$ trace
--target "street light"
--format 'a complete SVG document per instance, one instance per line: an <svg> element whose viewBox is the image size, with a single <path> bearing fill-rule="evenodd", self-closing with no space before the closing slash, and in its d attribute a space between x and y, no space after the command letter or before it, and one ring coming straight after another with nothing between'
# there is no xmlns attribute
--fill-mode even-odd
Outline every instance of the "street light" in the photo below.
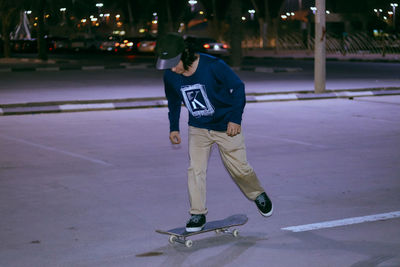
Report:
<svg viewBox="0 0 400 267"><path fill-rule="evenodd" d="M254 14L257 12L253 9L249 9L251 10L248 10L249 15L250 13L251 20L254 20Z"/></svg>
<svg viewBox="0 0 400 267"><path fill-rule="evenodd" d="M375 8L374 11L377 15L379 18L380 15L383 11L384 10Z"/></svg>
<svg viewBox="0 0 400 267"><path fill-rule="evenodd" d="M390 5L392 6L393 10L393 27L395 30L396 26L395 13L396 7L399 5L396 3L391 3Z"/></svg>
<svg viewBox="0 0 400 267"><path fill-rule="evenodd" d="M105 5L102 3L96 3L96 7L98 8L98 14L99 14L103 13L101 11L101 8ZM103 17L102 17L103 19L105 18Z"/></svg>
<svg viewBox="0 0 400 267"><path fill-rule="evenodd" d="M61 25L65 25L66 21L66 15L65 14L67 9L65 8L61 8L59 9L62 14L62 21Z"/></svg>
<svg viewBox="0 0 400 267"><path fill-rule="evenodd" d="M189 0L188 2L191 7L191 12L194 12L195 8L195 6L197 3L197 1L195 0Z"/></svg>

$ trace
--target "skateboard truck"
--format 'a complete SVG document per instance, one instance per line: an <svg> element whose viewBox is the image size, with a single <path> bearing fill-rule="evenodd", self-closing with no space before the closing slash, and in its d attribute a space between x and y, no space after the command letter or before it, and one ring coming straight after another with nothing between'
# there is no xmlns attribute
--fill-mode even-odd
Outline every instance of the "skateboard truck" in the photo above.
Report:
<svg viewBox="0 0 400 267"><path fill-rule="evenodd" d="M171 235L169 238L169 243L172 244L178 243L183 244L188 248L192 247L193 243L193 241L191 240L186 240L186 237L178 237L180 236Z"/></svg>

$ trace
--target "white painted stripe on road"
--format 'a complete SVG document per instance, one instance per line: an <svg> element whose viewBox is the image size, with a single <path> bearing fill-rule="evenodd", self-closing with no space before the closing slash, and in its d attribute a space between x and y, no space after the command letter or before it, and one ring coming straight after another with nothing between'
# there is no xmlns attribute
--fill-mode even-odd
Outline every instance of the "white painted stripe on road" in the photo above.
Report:
<svg viewBox="0 0 400 267"><path fill-rule="evenodd" d="M104 70L105 68L105 66L82 66L82 70Z"/></svg>
<svg viewBox="0 0 400 267"><path fill-rule="evenodd" d="M68 104L60 105L59 108L64 111L71 110L77 110L104 109L114 109L115 107L113 103L104 103L102 104Z"/></svg>
<svg viewBox="0 0 400 267"><path fill-rule="evenodd" d="M301 68L286 68L286 71L289 72L299 72L304 70Z"/></svg>
<svg viewBox="0 0 400 267"><path fill-rule="evenodd" d="M256 96L254 97L256 101L265 101L282 100L296 100L298 99L296 94L274 94L270 95L266 95Z"/></svg>
<svg viewBox="0 0 400 267"><path fill-rule="evenodd" d="M12 69L10 68L0 68L0 72L12 72Z"/></svg>
<svg viewBox="0 0 400 267"><path fill-rule="evenodd" d="M273 73L274 71L274 69L273 68L263 67L256 67L255 70L255 72L269 73Z"/></svg>
<svg viewBox="0 0 400 267"><path fill-rule="evenodd" d="M164 105L162 106L168 105L168 101L166 100L158 100L160 101L156 101L157 105Z"/></svg>
<svg viewBox="0 0 400 267"><path fill-rule="evenodd" d="M316 230L335 227L342 226L357 224L368 222L372 222L376 221L392 219L396 218L400 218L400 211L396 211L394 212L385 213L366 216L349 218L345 219L329 221L304 225L281 228L281 230L285 230L295 232L300 232Z"/></svg>
<svg viewBox="0 0 400 267"><path fill-rule="evenodd" d="M302 145L315 147L322 148L328 148L327 146L310 143L298 140L291 139L278 137L274 137L266 135L261 134L247 133L245 134L247 135L254 136L260 138L266 138L280 141Z"/></svg>
<svg viewBox="0 0 400 267"><path fill-rule="evenodd" d="M40 67L36 68L36 71L58 71L61 69L58 67Z"/></svg>
<svg viewBox="0 0 400 267"><path fill-rule="evenodd" d="M148 64L138 64L134 65L125 65L125 68L128 69L146 69Z"/></svg>
<svg viewBox="0 0 400 267"><path fill-rule="evenodd" d="M105 166L113 166L113 165L104 161L96 159L82 155L63 150L48 146L39 144L22 139L12 137L3 135L0 135L0 137L17 142L25 144L42 149L59 153L77 158L79 158L87 161Z"/></svg>
<svg viewBox="0 0 400 267"><path fill-rule="evenodd" d="M339 92L335 94L339 97L350 97L367 96L373 96L373 93L370 91L353 92L352 92L346 91L348 92Z"/></svg>

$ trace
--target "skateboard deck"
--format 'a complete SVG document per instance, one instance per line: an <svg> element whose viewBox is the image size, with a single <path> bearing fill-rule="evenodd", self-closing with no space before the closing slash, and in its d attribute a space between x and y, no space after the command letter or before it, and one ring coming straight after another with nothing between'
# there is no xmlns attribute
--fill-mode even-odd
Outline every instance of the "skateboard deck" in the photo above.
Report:
<svg viewBox="0 0 400 267"><path fill-rule="evenodd" d="M244 225L248 220L247 216L243 214L236 214L221 220L218 220L207 222L204 227L201 231L193 232L187 232L185 227L174 228L166 231L162 230L156 230L157 233L163 234L170 235L169 240L170 243L173 244L177 242L183 244L187 247L191 247L193 245L193 241L186 238L188 237L212 231L214 231L217 233L225 233L233 235L235 237L237 237L239 233L237 229L229 229L232 227L237 226Z"/></svg>

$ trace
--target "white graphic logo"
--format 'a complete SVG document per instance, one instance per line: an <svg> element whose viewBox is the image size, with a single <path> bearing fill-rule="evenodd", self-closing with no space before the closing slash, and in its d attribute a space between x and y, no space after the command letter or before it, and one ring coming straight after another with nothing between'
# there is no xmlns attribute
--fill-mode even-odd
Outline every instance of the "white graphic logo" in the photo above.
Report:
<svg viewBox="0 0 400 267"><path fill-rule="evenodd" d="M205 89L204 85L198 84L190 85L181 87L181 90L185 104L192 116L197 117L206 116L210 116L214 114L214 109L209 100Z"/></svg>

